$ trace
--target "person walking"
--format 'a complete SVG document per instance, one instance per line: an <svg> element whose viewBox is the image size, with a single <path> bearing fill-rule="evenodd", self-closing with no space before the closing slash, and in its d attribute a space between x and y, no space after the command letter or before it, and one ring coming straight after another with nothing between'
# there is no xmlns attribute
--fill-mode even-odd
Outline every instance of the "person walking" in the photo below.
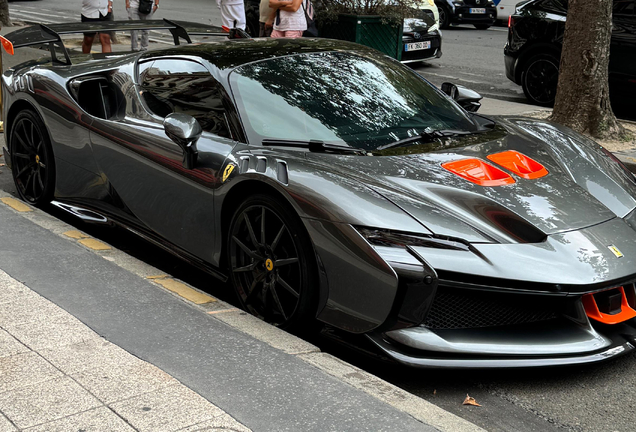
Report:
<svg viewBox="0 0 636 432"><path fill-rule="evenodd" d="M269 18L275 11L275 10L269 7L269 0L261 0L259 7L259 37L270 37L273 29L271 22L268 26L267 22Z"/></svg>
<svg viewBox="0 0 636 432"><path fill-rule="evenodd" d="M289 1L273 0L269 0L269 6L273 11L265 26L273 24L273 30L271 34L271 38L299 38L303 36L303 32L307 29L307 21L305 17L305 12L303 6L303 0L293 0Z"/></svg>
<svg viewBox="0 0 636 432"><path fill-rule="evenodd" d="M126 0L126 7L128 14L130 20L150 20L159 7L159 0L155 0L150 13L145 14L140 11L140 0ZM131 51L147 51L149 44L149 30L131 30ZM139 35L141 32L141 43L139 48Z"/></svg>
<svg viewBox="0 0 636 432"><path fill-rule="evenodd" d="M82 0L81 22L90 22L109 21L113 5L112 0ZM90 53L95 37L96 33L84 33L84 37L82 45L82 52L86 54ZM112 52L110 36L108 32L103 32L99 34L103 54Z"/></svg>
<svg viewBox="0 0 636 432"><path fill-rule="evenodd" d="M217 4L221 11L222 26L226 26L228 28L238 28L245 30L246 26L245 9L243 0L216 0Z"/></svg>

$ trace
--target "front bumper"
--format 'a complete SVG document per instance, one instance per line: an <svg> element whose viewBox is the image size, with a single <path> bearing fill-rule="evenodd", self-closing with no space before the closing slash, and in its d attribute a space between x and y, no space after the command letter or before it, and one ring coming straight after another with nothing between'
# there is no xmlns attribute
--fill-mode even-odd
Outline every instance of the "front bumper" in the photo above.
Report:
<svg viewBox="0 0 636 432"><path fill-rule="evenodd" d="M549 236L544 243L511 245L497 244L470 245L466 250L411 246L406 249L376 245L375 249L396 271L401 289L405 292L399 311L417 311L407 322L418 322L413 326L381 328L366 335L386 356L409 366L432 368L512 368L579 364L602 361L632 351L636 345L636 300L635 249L631 249L634 230L618 218L580 231ZM587 300L592 297L602 305L618 291L623 291L624 310L634 313L619 320L615 309L610 309L607 321L592 314ZM593 263L592 268L603 273L604 279L586 272L581 259L582 249L602 254L601 246L608 250L608 256ZM403 280L405 266L410 266L410 275L416 275L418 265L421 277L432 276L432 283L416 285ZM621 258L614 257L604 245L613 243L628 252ZM481 269L470 263L472 256L486 264ZM415 305L406 299L419 292L421 300ZM539 250L548 251L552 258L542 257ZM512 250L529 252L526 258ZM490 265L498 269L487 275Z"/></svg>
<svg viewBox="0 0 636 432"><path fill-rule="evenodd" d="M442 46L442 39L438 30L430 33L421 35L416 33L412 33L404 34L403 39L402 63L407 63L420 61L433 58L440 58L442 55L441 44ZM406 44L417 42L430 42L430 48L411 51L406 51Z"/></svg>
<svg viewBox="0 0 636 432"><path fill-rule="evenodd" d="M484 24L493 25L496 20L496 8L492 7L481 8L486 10L484 14L471 14L469 10L476 8L476 6L461 6L455 8L454 14L451 21L458 23L479 24Z"/></svg>

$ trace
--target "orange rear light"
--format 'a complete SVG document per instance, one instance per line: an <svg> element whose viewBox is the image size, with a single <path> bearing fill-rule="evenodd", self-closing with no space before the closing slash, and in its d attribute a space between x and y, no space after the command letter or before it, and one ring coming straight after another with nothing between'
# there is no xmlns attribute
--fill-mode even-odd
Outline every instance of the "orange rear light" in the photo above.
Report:
<svg viewBox="0 0 636 432"><path fill-rule="evenodd" d="M546 176L548 173L547 169L542 165L534 160L516 151L507 151L494 154L487 157L490 160L525 179L535 179Z"/></svg>
<svg viewBox="0 0 636 432"><path fill-rule="evenodd" d="M0 36L0 41L6 52L11 55L14 55L14 48L12 43L4 37Z"/></svg>
<svg viewBox="0 0 636 432"><path fill-rule="evenodd" d="M514 183L516 182L510 175L499 169L485 162L478 159L473 158L450 162L442 164L443 168L469 181L482 186L501 186Z"/></svg>
<svg viewBox="0 0 636 432"><path fill-rule="evenodd" d="M508 24L508 28L512 28L510 27L512 26L514 22L511 14L509 17Z"/></svg>
<svg viewBox="0 0 636 432"><path fill-rule="evenodd" d="M582 300L587 316L596 321L606 324L617 324L636 317L636 311L629 304L623 287L619 287L618 289L609 291L616 291L616 294L621 294L620 303L620 312L612 314L601 312L597 303L596 297L594 296L601 293L587 294L582 297Z"/></svg>

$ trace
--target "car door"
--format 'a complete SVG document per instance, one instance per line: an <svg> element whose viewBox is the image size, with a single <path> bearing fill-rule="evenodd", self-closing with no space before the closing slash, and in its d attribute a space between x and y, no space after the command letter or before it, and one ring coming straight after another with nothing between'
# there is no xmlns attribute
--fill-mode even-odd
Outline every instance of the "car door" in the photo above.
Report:
<svg viewBox="0 0 636 432"><path fill-rule="evenodd" d="M148 228L179 247L212 264L216 264L213 250L215 230L213 191L220 183L220 169L235 144L227 121L228 97L203 63L191 59L175 58L160 58L139 62L136 84L127 89L127 100L129 105L123 118L113 120L97 119L94 124L91 139L95 155L105 176L112 186L114 195L139 220ZM166 136L163 124L164 117L175 112L190 114L198 120L204 132L197 144L199 155L194 170L183 167L183 150Z"/></svg>
<svg viewBox="0 0 636 432"><path fill-rule="evenodd" d="M634 58L636 55L636 0L615 0L613 7L613 21L609 71L610 73L610 83L613 93L620 95L621 99L626 99L630 96L636 96L636 67L634 63Z"/></svg>

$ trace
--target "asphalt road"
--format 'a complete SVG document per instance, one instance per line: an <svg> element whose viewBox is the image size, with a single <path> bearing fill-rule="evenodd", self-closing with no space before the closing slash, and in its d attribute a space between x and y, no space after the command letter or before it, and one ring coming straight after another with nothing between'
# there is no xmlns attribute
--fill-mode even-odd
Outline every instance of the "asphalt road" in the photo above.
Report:
<svg viewBox="0 0 636 432"><path fill-rule="evenodd" d="M478 30L469 25L451 26L448 30L443 30L442 41L442 58L434 60L412 64L412 68L418 72L434 84L438 86L445 82L460 84L478 92L484 96L524 103L528 103L521 88L505 77L503 49L506 42L508 29L504 27L492 27L487 30Z"/></svg>
<svg viewBox="0 0 636 432"><path fill-rule="evenodd" d="M318 341L322 349L338 355L395 384L491 431L633 431L636 423L636 355L630 355L608 363L584 367L514 371L419 371L381 364L328 341ZM436 85L448 81L464 85L488 96L524 102L522 90L506 79L503 67L503 47L506 37L506 28L493 28L481 32L466 25L444 31L443 58L413 67ZM220 285L210 277L122 230L88 226L60 212L55 215L147 262L193 285L229 302L234 301L228 287ZM65 21L79 14L80 0L34 0L12 2L10 6L14 19ZM159 17L216 23L218 12L214 0L162 0ZM15 194L10 171L0 165L0 189ZM475 397L482 407L462 406L466 394ZM115 12L123 10L124 0L115 0Z"/></svg>

